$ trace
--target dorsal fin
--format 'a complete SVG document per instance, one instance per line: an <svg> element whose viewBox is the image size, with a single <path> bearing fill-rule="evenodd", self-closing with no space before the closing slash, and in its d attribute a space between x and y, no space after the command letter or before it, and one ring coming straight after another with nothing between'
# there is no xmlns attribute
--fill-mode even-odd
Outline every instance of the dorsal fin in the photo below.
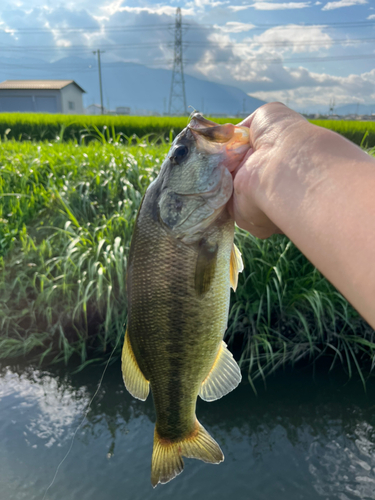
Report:
<svg viewBox="0 0 375 500"><path fill-rule="evenodd" d="M230 259L230 284L233 290L236 291L237 286L238 282L238 274L243 271L244 267L240 251L239 250L235 244L233 243Z"/></svg>
<svg viewBox="0 0 375 500"><path fill-rule="evenodd" d="M126 330L124 341L121 360L122 360L122 371L125 387L132 396L143 401L146 400L149 393L149 381L146 380L139 367L133 352L130 342L128 333Z"/></svg>
<svg viewBox="0 0 375 500"><path fill-rule="evenodd" d="M206 401L213 401L226 395L237 387L241 380L241 372L239 367L223 340L219 352L213 365L208 375L202 383L199 393L199 396Z"/></svg>

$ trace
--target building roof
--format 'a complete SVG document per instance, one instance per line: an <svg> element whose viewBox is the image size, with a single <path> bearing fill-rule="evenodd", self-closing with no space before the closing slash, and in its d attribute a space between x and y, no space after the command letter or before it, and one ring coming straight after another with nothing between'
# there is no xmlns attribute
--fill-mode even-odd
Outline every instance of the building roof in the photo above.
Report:
<svg viewBox="0 0 375 500"><path fill-rule="evenodd" d="M80 87L74 80L7 80L0 83L0 89L24 89L28 90L32 89L53 90L59 90L73 83L83 92L85 93L85 90Z"/></svg>

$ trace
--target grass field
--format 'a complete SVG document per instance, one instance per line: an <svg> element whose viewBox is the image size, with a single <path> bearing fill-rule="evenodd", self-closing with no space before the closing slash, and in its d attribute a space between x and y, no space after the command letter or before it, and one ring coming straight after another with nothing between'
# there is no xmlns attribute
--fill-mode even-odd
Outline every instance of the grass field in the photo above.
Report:
<svg viewBox="0 0 375 500"><path fill-rule="evenodd" d="M108 142L129 142L133 136L142 137L150 134L154 140L160 137L168 138L171 132L176 136L187 124L190 118L186 117L114 116L59 115L28 113L0 113L0 137L19 140L36 140L60 141L75 140L80 143L102 138ZM215 118L216 123L238 123L241 119Z"/></svg>
<svg viewBox="0 0 375 500"><path fill-rule="evenodd" d="M0 137L19 140L48 141L60 141L75 140L79 143L88 142L94 139L101 138L107 142L114 141L129 142L133 136L143 137L149 133L153 139L163 137L169 137L170 132L176 135L185 127L188 121L188 117L158 117L136 116L110 116L60 115L25 113L0 113ZM312 120L312 123L334 130L357 144L367 147L375 147L375 122L324 120ZM215 118L216 123L238 123L240 118Z"/></svg>
<svg viewBox="0 0 375 500"><path fill-rule="evenodd" d="M342 135L356 144L367 148L371 148L375 147L375 122L369 121L358 121L336 120L309 120L314 124L334 131Z"/></svg>
<svg viewBox="0 0 375 500"><path fill-rule="evenodd" d="M96 141L88 144L53 142L17 142L10 139L0 144L0 357L8 357L31 353L41 360L68 360L73 355L81 356L82 366L104 357L123 333L126 320L125 279L128 252L134 219L143 193L151 180L155 177L168 148L168 143L155 144L143 138L136 146ZM350 373L372 367L375 362L374 333L343 298L284 236L276 236L263 242L238 230L236 238L244 258L245 270L240 278L238 290L232 297L227 340L240 349L242 366L247 367L251 378L262 376L284 364L293 363L303 359L311 361L323 355L330 356L332 363L341 362Z"/></svg>

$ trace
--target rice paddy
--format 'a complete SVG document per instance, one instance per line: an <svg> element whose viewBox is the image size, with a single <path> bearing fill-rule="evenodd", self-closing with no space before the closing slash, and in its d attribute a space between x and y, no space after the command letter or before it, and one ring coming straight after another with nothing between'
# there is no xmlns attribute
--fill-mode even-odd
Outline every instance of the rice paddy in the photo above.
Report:
<svg viewBox="0 0 375 500"><path fill-rule="evenodd" d="M169 137L171 130L176 135L185 127L188 121L188 117L150 116L111 116L59 115L28 113L0 113L0 137L25 141L67 141L74 140L80 143L87 143L100 137L106 140L120 141L126 143L130 142L137 143L133 136L140 137L148 135L155 140ZM318 120L310 120L315 124L335 131L358 145L366 147L375 147L375 123L370 121ZM239 123L242 118L221 118L215 117L212 119L218 123Z"/></svg>
<svg viewBox="0 0 375 500"><path fill-rule="evenodd" d="M187 125L189 118L185 116L179 117L161 116L157 117L149 116L117 116L59 115L28 113L0 113L0 137L10 139L39 141L37 140L62 141L74 140L85 143L95 140L99 137L107 141L137 143L133 136L140 137L150 135L155 140L168 137L171 131L176 135ZM215 118L216 123L238 123L240 118Z"/></svg>
<svg viewBox="0 0 375 500"><path fill-rule="evenodd" d="M28 355L40 362L55 362L79 356L82 367L105 358L125 331L126 317L125 277L130 240L134 221L142 196L150 181L155 177L168 149L168 140L137 139L133 137L123 143L116 132L107 137L96 133L96 140L89 142L56 140L40 142L5 140L0 144L0 358ZM241 276L236 294L232 295L229 325L226 339L238 353L242 368L248 371L251 381L283 366L301 361L312 362L322 356L328 356L332 364L341 363L350 375L357 371L363 379L375 365L375 345L374 332L335 289L321 275L286 237L278 235L262 242L238 229L236 239L244 257L245 271Z"/></svg>

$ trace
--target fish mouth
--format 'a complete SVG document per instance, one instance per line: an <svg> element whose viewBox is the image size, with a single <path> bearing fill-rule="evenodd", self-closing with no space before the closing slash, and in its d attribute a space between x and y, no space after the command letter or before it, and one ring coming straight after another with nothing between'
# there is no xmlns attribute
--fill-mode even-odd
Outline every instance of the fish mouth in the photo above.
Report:
<svg viewBox="0 0 375 500"><path fill-rule="evenodd" d="M210 154L219 153L223 153L223 164L231 173L235 170L242 160L250 147L249 128L235 125L229 123L221 125L215 123L205 118L199 113L195 113L192 117L188 127L196 141L197 150Z"/></svg>
<svg viewBox="0 0 375 500"><path fill-rule="evenodd" d="M191 119L188 125L189 128L199 129L200 128L214 127L218 126L218 124L207 119L200 113L199 112L195 112L191 115Z"/></svg>

